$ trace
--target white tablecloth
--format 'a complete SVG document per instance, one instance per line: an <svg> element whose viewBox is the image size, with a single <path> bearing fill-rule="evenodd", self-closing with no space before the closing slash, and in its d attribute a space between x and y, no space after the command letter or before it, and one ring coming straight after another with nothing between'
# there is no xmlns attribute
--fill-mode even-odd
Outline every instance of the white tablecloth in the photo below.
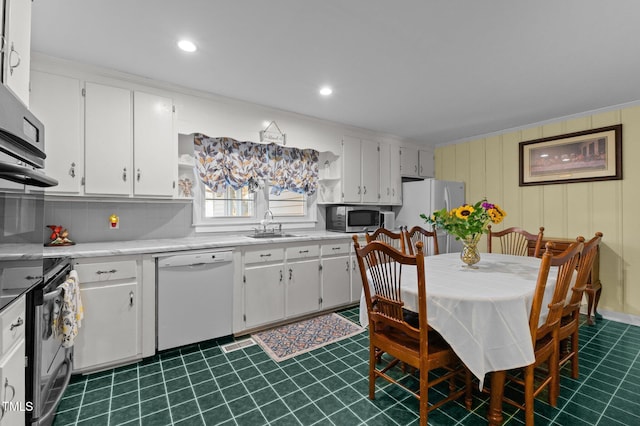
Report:
<svg viewBox="0 0 640 426"><path fill-rule="evenodd" d="M428 321L430 326L439 332L448 342L459 357L480 381L480 388L487 372L511 369L528 365L535 361L528 322L531 305L541 260L537 258L497 254L482 253L477 269L463 268L458 252L425 257ZM403 272L403 298L407 309L417 312L417 275L406 268ZM546 317L547 306L551 300L555 286L557 268L552 268L549 274L541 317L541 324ZM369 325L367 311L363 292L360 304L360 321L363 326Z"/></svg>

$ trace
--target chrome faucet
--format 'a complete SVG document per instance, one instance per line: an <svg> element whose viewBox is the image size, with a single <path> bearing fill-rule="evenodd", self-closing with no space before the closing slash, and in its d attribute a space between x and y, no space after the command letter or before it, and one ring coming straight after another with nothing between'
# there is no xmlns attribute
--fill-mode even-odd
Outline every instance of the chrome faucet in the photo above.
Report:
<svg viewBox="0 0 640 426"><path fill-rule="evenodd" d="M264 220L267 220L267 216L270 216L269 223L273 221L274 217L273 212L269 209L268 208L264 215Z"/></svg>

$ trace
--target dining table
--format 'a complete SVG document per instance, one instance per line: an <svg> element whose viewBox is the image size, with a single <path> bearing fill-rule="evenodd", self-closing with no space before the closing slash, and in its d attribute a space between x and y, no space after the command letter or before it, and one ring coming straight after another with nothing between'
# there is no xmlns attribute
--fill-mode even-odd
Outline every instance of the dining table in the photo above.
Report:
<svg viewBox="0 0 640 426"><path fill-rule="evenodd" d="M483 388L486 373L491 373L491 386L490 407L487 416L490 425L502 424L502 400L506 371L531 364L535 361L534 350L529 327L529 316L541 261L539 258L491 253L482 253L480 262L472 269L463 264L458 252L424 257L428 324L446 340L460 359L479 380L479 388ZM411 273L412 265L403 265L401 290L405 308L418 313L417 273ZM555 286L558 267L552 267L548 276L539 324L544 323ZM360 323L364 326L369 325L366 302L363 291L360 302Z"/></svg>

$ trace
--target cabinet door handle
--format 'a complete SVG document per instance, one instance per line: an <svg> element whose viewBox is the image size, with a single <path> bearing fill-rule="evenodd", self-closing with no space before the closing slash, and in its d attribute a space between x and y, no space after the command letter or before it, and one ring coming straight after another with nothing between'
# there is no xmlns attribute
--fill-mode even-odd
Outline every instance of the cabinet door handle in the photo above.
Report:
<svg viewBox="0 0 640 426"><path fill-rule="evenodd" d="M123 172L122 177L123 181L125 181L126 183L127 177L127 172L126 168L127 167L123 168Z"/></svg>
<svg viewBox="0 0 640 426"><path fill-rule="evenodd" d="M69 171L69 175L73 178L75 178L75 166L76 166L75 162L72 162Z"/></svg>
<svg viewBox="0 0 640 426"><path fill-rule="evenodd" d="M14 324L13 322L10 326L10 331L13 331L13 329L21 326L24 324L24 320L20 317L19 316Z"/></svg>
<svg viewBox="0 0 640 426"><path fill-rule="evenodd" d="M420 172L422 175L423 171L423 167L421 164L420 168Z"/></svg>
<svg viewBox="0 0 640 426"><path fill-rule="evenodd" d="M307 253L310 251L308 250L299 250L299 254Z"/></svg>
<svg viewBox="0 0 640 426"><path fill-rule="evenodd" d="M9 382L8 378L5 378L5 386L4 384L5 390L4 401L9 402L11 402L15 397L15 388L13 385L9 384ZM10 388L12 392L12 394L11 398L7 398L7 389Z"/></svg>
<svg viewBox="0 0 640 426"><path fill-rule="evenodd" d="M358 186L358 190L357 194L360 195L361 193L361 186Z"/></svg>
<svg viewBox="0 0 640 426"><path fill-rule="evenodd" d="M395 188L392 188L392 196L396 197L395 196Z"/></svg>
<svg viewBox="0 0 640 426"><path fill-rule="evenodd" d="M281 268L280 270L280 282L284 281L283 280L283 272Z"/></svg>
<svg viewBox="0 0 640 426"><path fill-rule="evenodd" d="M134 303L134 294L132 290L129 294L129 298L130 306L132 307Z"/></svg>
<svg viewBox="0 0 640 426"><path fill-rule="evenodd" d="M140 169L137 169L137 177L136 177L138 182L140 182L141 177L141 173Z"/></svg>
<svg viewBox="0 0 640 426"><path fill-rule="evenodd" d="M21 58L19 52L15 50L14 45L14 43L12 43L9 55L9 59L10 75L12 75L15 68L19 67L21 62ZM14 54L14 52L17 58L17 62L14 66L12 63L12 58Z"/></svg>
<svg viewBox="0 0 640 426"><path fill-rule="evenodd" d="M118 271L115 269L111 269L113 270L100 270L96 271L96 273L97 275L108 274L116 273Z"/></svg>
<svg viewBox="0 0 640 426"><path fill-rule="evenodd" d="M364 194L368 193L367 192L366 186L363 187L364 189L363 195Z"/></svg>
<svg viewBox="0 0 640 426"><path fill-rule="evenodd" d="M290 267L289 272L289 280L292 280L292 275L293 271Z"/></svg>
<svg viewBox="0 0 640 426"><path fill-rule="evenodd" d="M270 257L271 255L271 253L266 253L268 254L260 254L260 257Z"/></svg>
<svg viewBox="0 0 640 426"><path fill-rule="evenodd" d="M417 173L418 171L418 167L416 164L414 167L414 172Z"/></svg>
<svg viewBox="0 0 640 426"><path fill-rule="evenodd" d="M346 272L349 272L349 266L350 263L347 259L346 264Z"/></svg>
<svg viewBox="0 0 640 426"><path fill-rule="evenodd" d="M340 247L332 247L332 250L340 250Z"/></svg>

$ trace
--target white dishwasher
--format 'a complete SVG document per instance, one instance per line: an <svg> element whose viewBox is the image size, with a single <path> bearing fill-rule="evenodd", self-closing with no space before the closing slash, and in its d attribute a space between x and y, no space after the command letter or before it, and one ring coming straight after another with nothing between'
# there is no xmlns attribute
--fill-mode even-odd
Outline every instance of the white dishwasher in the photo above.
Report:
<svg viewBox="0 0 640 426"><path fill-rule="evenodd" d="M198 251L157 257L157 349L162 350L199 342L232 334L233 280L233 262L232 251Z"/></svg>

